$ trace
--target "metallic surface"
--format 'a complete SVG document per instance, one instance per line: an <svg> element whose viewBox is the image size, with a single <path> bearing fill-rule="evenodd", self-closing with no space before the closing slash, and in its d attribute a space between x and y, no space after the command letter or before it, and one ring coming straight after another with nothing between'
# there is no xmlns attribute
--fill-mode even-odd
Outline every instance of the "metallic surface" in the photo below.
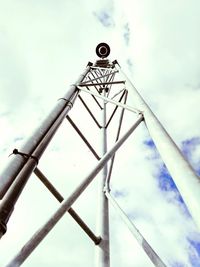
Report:
<svg viewBox="0 0 200 267"><path fill-rule="evenodd" d="M107 122L105 127L107 128L108 127L110 123L118 108L118 106L116 106L113 111L110 117ZM126 93L126 91L124 90L118 102L121 102L123 98Z"/></svg>
<svg viewBox="0 0 200 267"><path fill-rule="evenodd" d="M4 196L0 204L0 235L5 234L7 228L6 225L14 209L14 207L30 176L34 170L37 165L40 158L54 135L62 122L71 108L79 92L75 84L66 95L64 100L64 104L61 109L56 107L53 113L54 115L52 121L52 112L46 121L46 124L41 126L35 133L28 141L23 148L22 152L32 156L28 158L24 158L21 154L14 156L16 157L11 163L9 168L7 168L0 180L1 192ZM78 84L83 80L85 76L89 71L89 66L80 77L77 82ZM37 160L36 162L35 157Z"/></svg>
<svg viewBox="0 0 200 267"><path fill-rule="evenodd" d="M115 155L113 155L113 157L111 159L110 166L107 177L106 183L105 187L106 185L106 190L110 191L110 181L112 173L115 157ZM122 109L121 112L119 120L118 131L117 129L117 134L115 142L117 142L119 138L122 126L123 119L124 115L125 109ZM124 104L126 104L128 93L127 89L126 91L125 89L125 95Z"/></svg>
<svg viewBox="0 0 200 267"><path fill-rule="evenodd" d="M27 182L30 176L34 170L37 165L37 162L33 157L35 157L39 160L49 143L54 135L56 131L59 127L61 123L70 109L71 108L68 104L55 122L51 127L48 132L32 154L32 157L29 158L24 166L8 190L0 204L0 216L1 226L6 225L14 209L14 207ZM0 232L6 233L5 232L5 228L3 227L4 228L0 228ZM78 92L78 91L74 92L77 96ZM71 99L72 103L75 99L76 95L72 101Z"/></svg>
<svg viewBox="0 0 200 267"><path fill-rule="evenodd" d="M125 84L125 81L115 81L111 82L107 82L95 83L90 83L84 84L86 83L83 84L78 85L82 87L85 86L94 86L105 85L120 84Z"/></svg>
<svg viewBox="0 0 200 267"><path fill-rule="evenodd" d="M106 43L101 43L97 45L96 49L96 53L98 57L102 58L106 58L110 53L110 48L108 44Z"/></svg>
<svg viewBox="0 0 200 267"><path fill-rule="evenodd" d="M111 72L107 74L102 75L99 77L99 76L95 78L91 79L90 77L89 81L85 81L81 83L81 85L88 84L86 83L91 82L99 80L99 78L101 78L110 77L108 76L113 75L117 73L118 73L118 71L114 71L112 72Z"/></svg>
<svg viewBox="0 0 200 267"><path fill-rule="evenodd" d="M64 96L64 97L60 99L58 103L49 115L41 124L39 127L29 139L21 149L21 151L28 154L32 154L33 152L36 148L38 143L40 143L48 132L54 123L59 117L68 104L66 100L69 100L73 95L76 90L76 85L77 85L83 81L86 75L89 71L91 67L87 67L85 71L81 74L75 85L72 85L69 90ZM24 158L19 155L15 155L12 161L10 162L8 166L1 175L0 182L0 199L2 199L5 194L12 183L15 179L18 174L21 170L26 162Z"/></svg>
<svg viewBox="0 0 200 267"><path fill-rule="evenodd" d="M82 103L92 118L98 127L101 128L101 125L100 125L95 117L85 102L81 96L79 94L79 98Z"/></svg>
<svg viewBox="0 0 200 267"><path fill-rule="evenodd" d="M76 131L81 138L85 143L96 158L98 160L100 160L100 158L96 152L88 141L76 125L68 115L66 117L69 122Z"/></svg>
<svg viewBox="0 0 200 267"><path fill-rule="evenodd" d="M20 251L10 262L6 267L16 267L20 266L33 251L40 243L53 228L66 212L73 204L76 200L92 181L95 177L102 169L107 162L122 145L133 132L137 127L143 120L143 116L139 115L138 119L133 125L115 144L102 158L91 172L74 191L67 199L63 201L63 202L57 210L53 215L32 237L24 246Z"/></svg>
<svg viewBox="0 0 200 267"><path fill-rule="evenodd" d="M68 212L79 225L92 240L95 244L96 245L98 245L100 243L101 239L101 237L97 237L90 229L80 217L75 211L72 207L70 208L69 208ZM64 200L63 196L61 195L51 183L41 171L36 167L34 171L35 174L45 186L60 203Z"/></svg>
<svg viewBox="0 0 200 267"><path fill-rule="evenodd" d="M139 109L131 107L132 106L125 105L114 100L104 96L98 94L85 89L81 87L77 86L80 90L93 95L106 101L115 105L119 105L117 106L124 108L137 114L141 113L141 111Z"/></svg>
<svg viewBox="0 0 200 267"><path fill-rule="evenodd" d="M145 252L154 265L154 266L159 267L167 267L161 259L149 244L142 235L132 222L127 216L112 196L107 190L105 193L105 194L108 199L118 213L121 218L127 226L139 244Z"/></svg>
<svg viewBox="0 0 200 267"><path fill-rule="evenodd" d="M109 267L110 265L110 249L109 242L110 244L109 237L109 205L108 200L105 195L104 193L106 180L107 178L107 163L103 166L102 172L102 176L100 180L99 181L99 190L98 213L98 227L99 225L98 233L101 237L102 239L99 245L96 249L97 249L97 266L100 267ZM106 127L107 115L106 105L105 100L103 104L103 109L102 113L103 117L102 122L102 156L106 155L107 149L107 131ZM104 90L104 95L106 94Z"/></svg>
<svg viewBox="0 0 200 267"><path fill-rule="evenodd" d="M196 174L190 165L185 159L177 146L164 128L148 106L126 75L122 71L119 66L116 66L119 71L125 78L127 82L127 88L130 88L135 101L135 107L143 112L145 123L148 130L154 142L176 185L183 199L199 229L200 229L200 178Z"/></svg>
<svg viewBox="0 0 200 267"><path fill-rule="evenodd" d="M98 257L98 267L110 267L109 228L109 202L111 203L129 228L144 251L156 267L167 267L119 206L115 200L110 194L110 181L116 152L125 141L143 120L165 163L183 197L185 202L198 226L200 227L200 194L199 179L182 155L176 145L127 77L123 72L116 61L112 63L108 60L98 60L95 68L91 63L77 81L70 89L64 97L60 99L58 104L34 134L20 151L20 153L15 153L14 159L4 173L0 181L0 198L3 198L0 205L0 237L6 232L6 225L14 209L15 204L28 180L33 171L47 188L61 204L57 210L49 219L31 238L7 266L12 267L20 266L33 251L53 228L67 211L92 240L95 244ZM99 162L97 164L67 199L64 200L62 196L51 183L37 167L38 161L53 137L59 127L66 117L70 123L82 139ZM96 236L73 209L72 205L97 175L100 172L99 183L99 205L98 218L99 225L98 232L99 236ZM81 131L67 114L78 96L84 106L101 131L102 137L102 157L101 159ZM107 139L108 127L119 106L122 108L120 114L115 145L107 152ZM96 118L96 114L91 111L88 106L79 93L89 93L101 110L103 117L102 125L100 125ZM128 131L119 139L121 129L125 110L131 111L138 115L138 119ZM128 92L133 95L134 107L126 105ZM107 107L110 103L116 105L107 122ZM114 81L115 73L119 73L126 80ZM122 94L117 102L114 98L120 94ZM102 107L96 98L98 98L103 102ZM109 160L111 160L109 171L107 165ZM98 52L104 54L104 50ZM110 90L116 87L116 91ZM124 96L124 103L121 102Z"/></svg>

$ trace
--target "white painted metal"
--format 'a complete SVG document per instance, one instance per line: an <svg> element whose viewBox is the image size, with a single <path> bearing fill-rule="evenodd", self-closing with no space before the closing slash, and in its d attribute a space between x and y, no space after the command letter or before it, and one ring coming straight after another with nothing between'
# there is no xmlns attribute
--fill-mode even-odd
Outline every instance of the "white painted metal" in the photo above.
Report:
<svg viewBox="0 0 200 267"><path fill-rule="evenodd" d="M161 259L149 244L142 235L136 227L123 211L115 200L107 190L105 193L107 197L120 216L131 232L139 244L145 252L152 262L156 267L167 267Z"/></svg>
<svg viewBox="0 0 200 267"><path fill-rule="evenodd" d="M90 91L79 86L77 86L80 90L92 95L93 95L106 101L107 102L111 103L120 107L124 108L137 114L141 113L141 111L140 110L124 104L114 100L106 97L94 92Z"/></svg>
<svg viewBox="0 0 200 267"><path fill-rule="evenodd" d="M110 258L109 237L109 203L107 198L104 193L104 190L108 172L107 169L107 163L103 166L102 172L102 176L100 181L99 182L99 194L98 213L99 211L98 217L97 215L99 221L98 224L99 227L98 232L99 230L98 235L102 237L100 244L96 247L97 251L97 266L100 267L110 267ZM102 134L102 156L106 155L107 149L107 132L106 125L107 121L106 119L107 115L106 108L106 103L104 100L103 107L102 113L103 111L102 130L101 128ZM104 94L105 96L105 92L104 90Z"/></svg>
<svg viewBox="0 0 200 267"><path fill-rule="evenodd" d="M199 229L200 229L200 178L196 175L194 171L190 165L185 159L177 146L159 121L148 106L129 79L121 69L119 66L115 66L124 77L125 77L128 90L130 88L134 98L136 108L142 111L147 128L159 152L171 175L176 185L180 192L183 199Z"/></svg>
<svg viewBox="0 0 200 267"><path fill-rule="evenodd" d="M133 132L137 127L143 120L143 116L140 114L137 120L132 126L115 144L102 158L95 167L89 174L81 183L72 193L67 199L63 201L63 202L57 210L41 228L37 231L23 247L15 257L10 261L6 267L16 267L20 266L47 235L54 227L57 223L69 209L77 199L92 181L101 170L108 161L122 145Z"/></svg>

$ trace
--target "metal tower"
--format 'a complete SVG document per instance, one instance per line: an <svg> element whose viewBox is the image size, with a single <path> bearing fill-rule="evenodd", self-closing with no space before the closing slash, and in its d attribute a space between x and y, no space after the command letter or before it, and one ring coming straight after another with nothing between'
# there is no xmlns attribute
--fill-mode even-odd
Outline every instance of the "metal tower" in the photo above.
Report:
<svg viewBox="0 0 200 267"><path fill-rule="evenodd" d="M110 262L109 235L109 226L113 224L109 222L109 204L111 204L119 214L129 228L136 240L155 266L162 267L166 265L129 218L127 216L116 201L112 194L110 183L116 153L118 150L141 123L145 125L171 175L175 182L191 214L198 227L200 227L200 192L199 179L188 163L184 158L176 145L128 78L123 72L117 61L111 61L107 59L110 53L110 47L105 43L101 43L96 47L96 52L99 58L94 64L89 62L86 68L75 83L69 89L65 95L60 99L55 107L31 137L27 141L22 148L13 150L12 160L1 176L0 181L0 237L6 234L8 222L14 211L15 205L21 194L32 173L34 173L57 200L61 203L57 210L49 219L27 242L11 260L6 266L9 267L20 266L54 227L67 211L95 244L98 256L97 265L100 267L107 267L111 266ZM65 198L60 194L40 169L40 160L45 150L60 126L64 123L65 117L97 160L96 164L89 173L74 190L70 195ZM99 182L98 209L99 219L97 233L94 233L90 228L80 217L72 207L75 202L92 181L100 174ZM68 114L77 98L82 104L98 128L101 134L101 140L102 154L98 152ZM108 134L111 127L112 121L116 114L119 114L116 136L113 142L113 146L108 149ZM133 124L125 133L121 134L123 120L125 111L130 111L133 115ZM96 108L101 115L100 121L91 109L90 105ZM133 96L133 105L127 105L127 99L130 92ZM85 96L90 95L90 103L86 103ZM71 164L68 160L67 164Z"/></svg>

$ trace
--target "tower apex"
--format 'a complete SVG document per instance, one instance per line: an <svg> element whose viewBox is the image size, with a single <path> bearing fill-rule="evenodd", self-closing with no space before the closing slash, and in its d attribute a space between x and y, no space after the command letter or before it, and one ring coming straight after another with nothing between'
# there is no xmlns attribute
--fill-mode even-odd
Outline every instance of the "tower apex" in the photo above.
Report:
<svg viewBox="0 0 200 267"><path fill-rule="evenodd" d="M104 58L108 57L108 56L110 53L110 48L108 44L106 43L102 43L104 42L100 43L99 43L96 48L96 52L97 56L103 59Z"/></svg>

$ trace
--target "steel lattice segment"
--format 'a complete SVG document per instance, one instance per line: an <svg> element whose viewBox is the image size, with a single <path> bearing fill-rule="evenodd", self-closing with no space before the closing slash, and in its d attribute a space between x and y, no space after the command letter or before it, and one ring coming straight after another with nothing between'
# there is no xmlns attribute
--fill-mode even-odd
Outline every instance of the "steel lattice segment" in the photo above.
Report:
<svg viewBox="0 0 200 267"><path fill-rule="evenodd" d="M196 223L200 226L200 222L199 218L200 209L198 200L200 195L199 186L199 179L195 174L163 127L127 77L121 70L117 61L111 62L107 60L105 55L110 51L108 46L104 43L98 46L98 52L101 59L96 61L93 65L91 62L77 81L64 96L34 134L20 150L14 149L14 159L3 174L0 180L0 196L2 199L0 206L0 237L6 232L6 225L13 211L14 207L30 176L34 172L47 188L61 204L56 211L49 219L30 239L10 262L7 267L20 266L47 235L54 227L67 211L70 214L93 241L96 245L99 257L99 267L110 267L109 230L109 201L113 204L131 229L136 239L156 267L167 267L138 230L127 217L110 194L110 181L116 153L119 149L139 125L143 120L148 130L176 183ZM98 161L89 173L68 197L64 198L38 168L38 163L44 152L59 128L62 124L65 117L81 138ZM98 173L102 174L98 199L100 222L99 233L93 233L73 209L72 206L92 181L96 178ZM102 152L100 156L93 147L86 135L84 135L81 128L67 115L78 97L84 107L98 127L98 130L102 138ZM120 115L117 124L117 132L111 149L108 149L108 140L107 136L110 125L116 113ZM121 130L123 126L124 114L126 110L131 111L134 119L136 117L136 121L124 135L120 137ZM127 100L128 94L133 93L135 102L134 105L127 105ZM102 117L101 123L98 120L96 114L92 109L94 103ZM107 120L107 108L114 105L111 114ZM90 102L85 100L86 95L90 96ZM188 176L191 182L188 184ZM118 112L120 106L120 112Z"/></svg>
<svg viewBox="0 0 200 267"><path fill-rule="evenodd" d="M158 255L149 244L140 232L133 223L124 212L120 207L119 205L113 197L107 190L105 193L105 194L108 199L111 203L119 215L127 226L137 241L142 248L150 259L154 265L154 266L159 267L167 267L165 264Z"/></svg>
<svg viewBox="0 0 200 267"><path fill-rule="evenodd" d="M86 224L79 216L72 207L68 209L68 212L79 225L86 233L92 240L95 244L96 245L98 245L100 243L101 239L101 237L97 237L90 229ZM64 199L63 197L52 184L40 170L36 167L34 171L35 174L45 186L57 200L61 203Z"/></svg>
<svg viewBox="0 0 200 267"><path fill-rule="evenodd" d="M115 144L101 159L95 167L89 174L67 199L63 201L63 202L57 210L49 219L32 237L23 247L20 251L11 261L7 266L8 267L16 266L20 266L47 235L54 227L63 216L70 208L77 199L88 186L97 175L101 171L105 165L133 132L137 127L143 120L143 116L140 114L137 120L132 126ZM99 245L101 247L102 240Z"/></svg>

